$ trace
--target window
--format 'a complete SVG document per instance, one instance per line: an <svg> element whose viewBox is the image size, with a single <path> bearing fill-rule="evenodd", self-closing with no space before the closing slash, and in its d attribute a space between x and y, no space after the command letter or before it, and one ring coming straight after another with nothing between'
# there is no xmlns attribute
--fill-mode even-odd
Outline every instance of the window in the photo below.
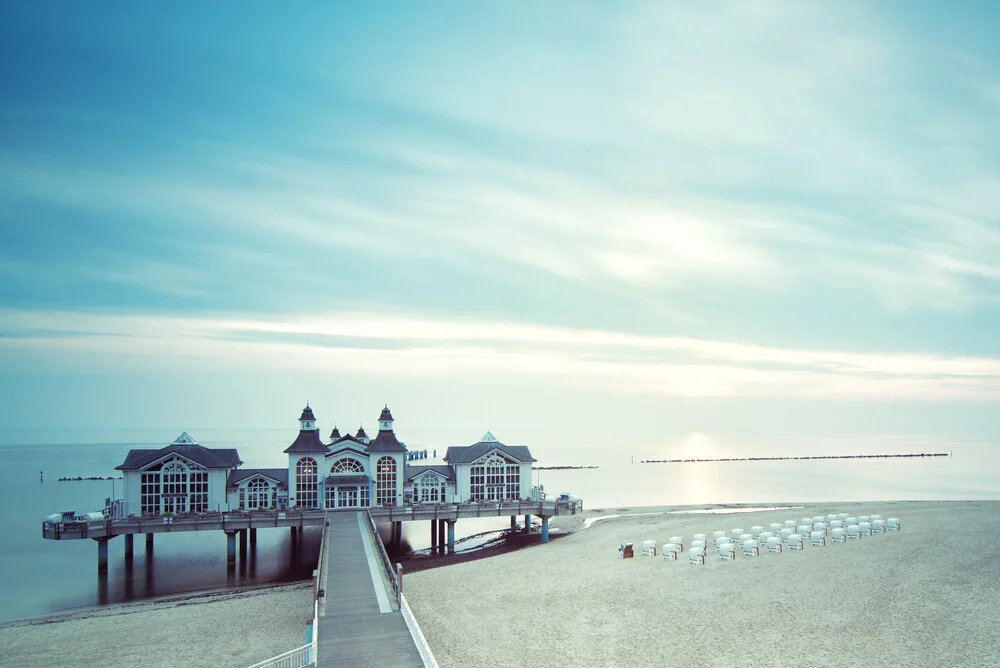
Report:
<svg viewBox="0 0 1000 668"><path fill-rule="evenodd" d="M396 505L396 463L394 459L390 457L383 457L377 462L376 473L376 505L382 505L387 504Z"/></svg>
<svg viewBox="0 0 1000 668"><path fill-rule="evenodd" d="M439 476L427 474L419 478L416 483L415 498L419 501L425 503L435 503L445 501L445 483Z"/></svg>
<svg viewBox="0 0 1000 668"><path fill-rule="evenodd" d="M357 459L346 457L336 461L331 468L331 473L363 473L364 469L363 465Z"/></svg>
<svg viewBox="0 0 1000 668"><path fill-rule="evenodd" d="M296 480L297 498L296 502L297 506L305 508L316 508L318 504L317 491L318 484L317 483L318 471L316 461L311 458L303 458L298 461L296 465Z"/></svg>
<svg viewBox="0 0 1000 668"><path fill-rule="evenodd" d="M268 509L274 507L275 495L276 490L270 486L268 482L261 478L254 478L247 484L246 491L246 505L243 504L241 489L241 508L257 509L259 508Z"/></svg>
<svg viewBox="0 0 1000 668"><path fill-rule="evenodd" d="M513 462L508 462L495 452L480 460L471 467L470 478L470 498L477 501L488 500L495 501L520 498L520 466Z"/></svg>
<svg viewBox="0 0 1000 668"><path fill-rule="evenodd" d="M141 474L141 515L159 514L161 501L160 492L160 474L157 470L150 472L145 472Z"/></svg>
<svg viewBox="0 0 1000 668"><path fill-rule="evenodd" d="M190 510L193 512L206 512L208 509L208 475L207 471L191 471L189 474L190 486Z"/></svg>

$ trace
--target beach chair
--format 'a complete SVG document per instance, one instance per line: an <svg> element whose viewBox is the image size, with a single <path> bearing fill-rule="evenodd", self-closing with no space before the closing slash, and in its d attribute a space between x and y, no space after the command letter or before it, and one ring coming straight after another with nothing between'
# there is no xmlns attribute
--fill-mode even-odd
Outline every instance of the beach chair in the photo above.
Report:
<svg viewBox="0 0 1000 668"><path fill-rule="evenodd" d="M703 550L701 552L697 552L693 550L689 550L689 564L696 565L704 565L705 561L705 554Z"/></svg>
<svg viewBox="0 0 1000 668"><path fill-rule="evenodd" d="M744 534L745 533L743 529L739 528L740 529L731 529L730 535L731 541L735 544L741 544Z"/></svg>
<svg viewBox="0 0 1000 668"><path fill-rule="evenodd" d="M870 523L871 519L870 516L864 516L864 515L857 518L859 526L863 523L868 522L866 523Z"/></svg>
<svg viewBox="0 0 1000 668"><path fill-rule="evenodd" d="M750 534L753 538L757 539L762 532L764 531L763 526L756 525L750 528Z"/></svg>
<svg viewBox="0 0 1000 668"><path fill-rule="evenodd" d="M811 533L812 529L812 524L802 524L797 527L796 533L797 533L804 537L808 537Z"/></svg>
<svg viewBox="0 0 1000 668"><path fill-rule="evenodd" d="M642 544L642 556L656 556L656 540L645 540Z"/></svg>
<svg viewBox="0 0 1000 668"><path fill-rule="evenodd" d="M680 549L679 551L683 552L684 548L683 537L679 536L673 536L668 539L668 543L673 543L679 545Z"/></svg>
<svg viewBox="0 0 1000 668"><path fill-rule="evenodd" d="M713 532L712 537L714 543L718 544L718 538L723 537L728 537L727 533L723 531L718 530Z"/></svg>
<svg viewBox="0 0 1000 668"><path fill-rule="evenodd" d="M735 546L730 542L724 542L719 545L719 556L721 560L735 560L736 556Z"/></svg>
<svg viewBox="0 0 1000 668"><path fill-rule="evenodd" d="M797 526L795 521L790 519L784 521L784 526L785 528L789 528L794 530Z"/></svg>
<svg viewBox="0 0 1000 668"><path fill-rule="evenodd" d="M813 522L812 518L806 517L807 518L802 518L799 522L800 525L807 525L811 528Z"/></svg>
<svg viewBox="0 0 1000 668"><path fill-rule="evenodd" d="M859 528L857 524L852 524L847 527L847 540L860 540L861 537Z"/></svg>
<svg viewBox="0 0 1000 668"><path fill-rule="evenodd" d="M846 536L844 528L836 528L831 530L830 535L832 543L846 543Z"/></svg>
<svg viewBox="0 0 1000 668"><path fill-rule="evenodd" d="M829 524L839 519L839 518L838 514L828 514L826 518L826 522Z"/></svg>
<svg viewBox="0 0 1000 668"><path fill-rule="evenodd" d="M818 522L813 525L813 531L822 531L825 537L828 533L828 525L824 522Z"/></svg>
<svg viewBox="0 0 1000 668"><path fill-rule="evenodd" d="M663 559L668 560L677 560L679 552L681 551L679 545L675 543L667 543L662 546L663 552Z"/></svg>
<svg viewBox="0 0 1000 668"><path fill-rule="evenodd" d="M776 537L772 537L767 539L766 543L765 543L767 551L771 553L780 553L783 551L783 547L782 543L780 539Z"/></svg>
<svg viewBox="0 0 1000 668"><path fill-rule="evenodd" d="M744 556L759 556L760 552L759 547L759 541L752 538L743 541L742 545L742 549Z"/></svg>
<svg viewBox="0 0 1000 668"><path fill-rule="evenodd" d="M849 517L849 513L839 513L837 518L846 524L845 520Z"/></svg>
<svg viewBox="0 0 1000 668"><path fill-rule="evenodd" d="M825 522L826 520L825 516L814 516L810 522L814 525L818 523Z"/></svg>
<svg viewBox="0 0 1000 668"><path fill-rule="evenodd" d="M901 521L897 518L893 518L891 517L886 520L886 531L891 532L896 532L901 531Z"/></svg>
<svg viewBox="0 0 1000 668"><path fill-rule="evenodd" d="M730 542L729 538L724 536L720 536L715 539L714 543L716 551L719 551L722 544Z"/></svg>
<svg viewBox="0 0 1000 668"><path fill-rule="evenodd" d="M842 520L836 519L829 523L829 527L831 531L837 528L843 528L844 524Z"/></svg>
<svg viewBox="0 0 1000 668"><path fill-rule="evenodd" d="M885 533L885 521L881 519L876 519L871 522L871 530L872 534L881 534Z"/></svg>
<svg viewBox="0 0 1000 668"><path fill-rule="evenodd" d="M783 524L779 523L770 523L768 531L773 535L779 535L782 528L783 528Z"/></svg>
<svg viewBox="0 0 1000 668"><path fill-rule="evenodd" d="M883 520L884 518L879 514L874 514L870 515L869 521L873 522L877 520Z"/></svg>
<svg viewBox="0 0 1000 668"><path fill-rule="evenodd" d="M787 543L789 537L795 532L793 528L784 527L779 534L781 543Z"/></svg>
<svg viewBox="0 0 1000 668"><path fill-rule="evenodd" d="M793 534L788 537L787 545L790 550L802 550L804 545L803 536L799 534Z"/></svg>
<svg viewBox="0 0 1000 668"><path fill-rule="evenodd" d="M858 524L860 533L863 536L872 536L872 529L870 521L865 521Z"/></svg>
<svg viewBox="0 0 1000 668"><path fill-rule="evenodd" d="M706 534L694 534L692 538L692 542L701 540L703 543L707 543L706 536Z"/></svg>
<svg viewBox="0 0 1000 668"><path fill-rule="evenodd" d="M845 526L856 525L858 524L858 519L855 517L848 516L850 517L845 518L844 522Z"/></svg>
<svg viewBox="0 0 1000 668"><path fill-rule="evenodd" d="M702 541L696 541L691 544L688 549L689 553L699 553L704 556L706 552L706 544Z"/></svg>
<svg viewBox="0 0 1000 668"><path fill-rule="evenodd" d="M810 545L816 547L822 547L826 546L826 536L825 532L821 531L812 531L810 537Z"/></svg>
<svg viewBox="0 0 1000 668"><path fill-rule="evenodd" d="M619 549L619 558L624 559L628 559L633 558L633 543L621 543Z"/></svg>
<svg viewBox="0 0 1000 668"><path fill-rule="evenodd" d="M771 531L767 531L761 533L758 539L762 544L766 544L767 540L775 536Z"/></svg>

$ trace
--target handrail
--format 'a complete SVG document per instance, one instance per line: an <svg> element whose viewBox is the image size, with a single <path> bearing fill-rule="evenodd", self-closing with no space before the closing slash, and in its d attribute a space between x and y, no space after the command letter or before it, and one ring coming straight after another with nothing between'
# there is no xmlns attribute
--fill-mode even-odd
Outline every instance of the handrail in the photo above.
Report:
<svg viewBox="0 0 1000 668"><path fill-rule="evenodd" d="M370 512L366 508L365 513L368 520L366 524L374 543L378 546L379 556L386 574L392 584L394 594L398 604L400 599L401 591L401 581L397 573L393 567L383 544L378 534L375 522Z"/></svg>
<svg viewBox="0 0 1000 668"><path fill-rule="evenodd" d="M315 651L313 651L313 642L252 665L248 668L305 668L306 666L315 665L316 661Z"/></svg>

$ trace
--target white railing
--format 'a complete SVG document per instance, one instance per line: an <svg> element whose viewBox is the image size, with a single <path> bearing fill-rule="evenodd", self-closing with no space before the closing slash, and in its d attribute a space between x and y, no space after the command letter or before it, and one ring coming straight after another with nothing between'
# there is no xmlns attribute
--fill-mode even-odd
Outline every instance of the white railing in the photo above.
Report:
<svg viewBox="0 0 1000 668"><path fill-rule="evenodd" d="M296 649L292 650L258 663L254 664L249 668L304 668L308 666L315 665L316 661L315 649L312 642Z"/></svg>
<svg viewBox="0 0 1000 668"><path fill-rule="evenodd" d="M438 668L438 665L428 644L404 596L400 593L400 610L423 663L426 668Z"/></svg>

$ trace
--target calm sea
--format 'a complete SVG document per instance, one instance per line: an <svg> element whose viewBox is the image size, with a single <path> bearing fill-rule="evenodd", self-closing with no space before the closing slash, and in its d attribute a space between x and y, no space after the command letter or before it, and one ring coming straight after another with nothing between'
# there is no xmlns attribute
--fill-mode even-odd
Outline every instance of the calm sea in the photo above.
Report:
<svg viewBox="0 0 1000 668"><path fill-rule="evenodd" d="M314 569L319 540L318 530L307 532L301 550L294 549L287 529L259 530L256 554L233 575L226 574L226 537L220 532L157 534L153 558L147 560L142 538L135 540L136 554L131 572L125 570L122 538L111 541L108 578L97 578L95 541L48 541L41 538L41 521L47 514L68 510L100 510L108 496L121 495L121 481L57 482L58 477L113 475L131 447L159 447L172 437L150 438L151 434L112 434L107 443L57 444L40 442L38 433L0 433L0 507L7 509L0 546L0 578L4 593L0 622L105 604L194 591L308 579ZM744 456L781 456L803 453L791 440L760 445L722 445L706 436L694 435L678 448L531 448L540 466L589 465L598 469L537 471L533 482L542 484L548 493L571 492L583 498L586 509L647 505L884 500L1000 499L1000 442L872 437L826 441L822 450L811 449L809 454L855 454L909 452L954 452L947 458L660 464L641 464L641 459ZM233 432L199 435L211 447L237 447L248 467L283 467L288 430L233 436ZM504 527L507 519L460 520L455 527L458 538ZM429 524L422 522L405 525L405 537L412 550L429 547ZM39 471L45 471L45 482L39 482Z"/></svg>

